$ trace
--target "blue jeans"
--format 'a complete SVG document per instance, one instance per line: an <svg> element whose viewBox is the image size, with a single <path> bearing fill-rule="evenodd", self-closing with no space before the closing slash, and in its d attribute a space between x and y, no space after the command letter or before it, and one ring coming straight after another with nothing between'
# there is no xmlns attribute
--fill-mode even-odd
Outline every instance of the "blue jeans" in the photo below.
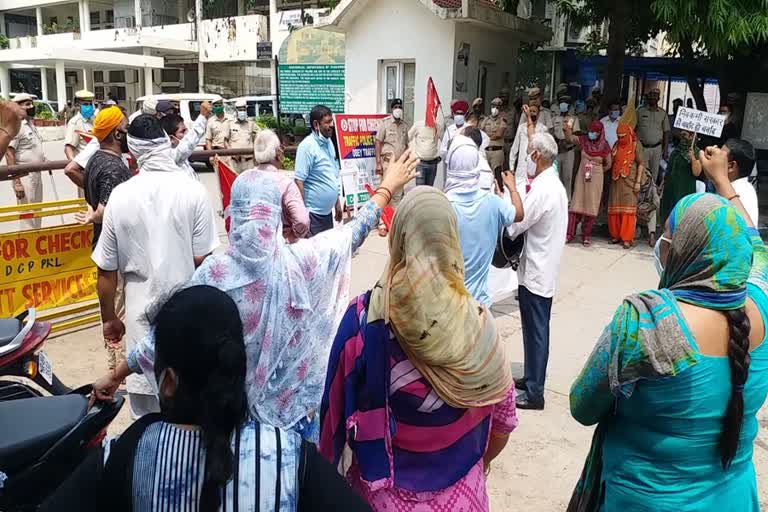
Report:
<svg viewBox="0 0 768 512"><path fill-rule="evenodd" d="M520 286L518 291L519 303L523 335L524 353L524 377L528 400L534 402L538 402L544 400L544 389L549 352L550 332L550 322L552 298L545 298L532 293L525 286Z"/></svg>
<svg viewBox="0 0 768 512"><path fill-rule="evenodd" d="M433 186L435 181L438 163L439 162L437 159L425 162L420 162L417 167L416 185L424 185Z"/></svg>

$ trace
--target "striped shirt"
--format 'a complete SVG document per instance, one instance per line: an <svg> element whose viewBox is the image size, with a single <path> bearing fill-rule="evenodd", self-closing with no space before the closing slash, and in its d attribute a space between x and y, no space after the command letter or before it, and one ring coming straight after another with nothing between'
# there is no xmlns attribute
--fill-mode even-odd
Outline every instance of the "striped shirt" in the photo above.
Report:
<svg viewBox="0 0 768 512"><path fill-rule="evenodd" d="M232 439L232 449L237 461L233 476L222 493L221 510L227 512L291 512L297 509L298 491L297 480L302 441L298 434L284 431L249 420ZM132 485L133 493L133 510L147 512L197 511L204 480L205 454L201 431L187 429L165 422L159 421L149 425L140 439L134 460Z"/></svg>

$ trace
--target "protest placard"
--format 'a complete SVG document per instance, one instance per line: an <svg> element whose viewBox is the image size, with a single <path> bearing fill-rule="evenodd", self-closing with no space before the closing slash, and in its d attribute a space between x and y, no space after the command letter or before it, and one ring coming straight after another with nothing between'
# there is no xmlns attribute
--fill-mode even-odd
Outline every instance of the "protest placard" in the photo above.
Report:
<svg viewBox="0 0 768 512"><path fill-rule="evenodd" d="M680 107L675 118L674 128L680 129L705 135L715 137L721 136L726 117L721 115L698 110Z"/></svg>
<svg viewBox="0 0 768 512"><path fill-rule="evenodd" d="M96 287L97 270L91 258L93 231L92 226L69 225L58 227L12 233L0 235L0 270L2 277L0 288L0 317L14 316L31 307L44 310L97 298Z"/></svg>
<svg viewBox="0 0 768 512"><path fill-rule="evenodd" d="M380 178L375 175L376 164L375 159L375 136L378 130L381 120L388 116L379 114L369 115L335 114L336 135L339 149L344 202L348 206L353 207L356 203L361 204L367 201L369 196L365 189L366 183L374 186L378 185Z"/></svg>

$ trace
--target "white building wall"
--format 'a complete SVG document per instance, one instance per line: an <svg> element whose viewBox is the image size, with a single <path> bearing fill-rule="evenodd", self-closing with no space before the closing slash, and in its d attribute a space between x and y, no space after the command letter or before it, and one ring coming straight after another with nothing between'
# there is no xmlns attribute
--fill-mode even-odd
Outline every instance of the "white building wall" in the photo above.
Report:
<svg viewBox="0 0 768 512"><path fill-rule="evenodd" d="M470 45L470 55L468 65L466 91L458 91L454 89L453 98L463 99L471 103L480 93L477 88L481 62L487 67L488 71L485 99L486 112L488 110L491 100L498 95L501 88L513 84L515 80L516 65L519 46L519 42L507 33L491 31L469 23L456 24L455 48L457 53L464 42ZM460 74L458 68L463 65L456 62L456 55L452 55L451 62L454 67L454 72Z"/></svg>
<svg viewBox="0 0 768 512"><path fill-rule="evenodd" d="M440 19L421 4L412 0L389 0L385 1L371 1L346 32L346 70L347 112L362 114L379 112L381 93L380 74L380 61L385 60L415 60L415 119L422 119L426 108L426 86L428 78L432 77L442 101L445 114L449 114L453 77L453 45L455 38L455 23Z"/></svg>

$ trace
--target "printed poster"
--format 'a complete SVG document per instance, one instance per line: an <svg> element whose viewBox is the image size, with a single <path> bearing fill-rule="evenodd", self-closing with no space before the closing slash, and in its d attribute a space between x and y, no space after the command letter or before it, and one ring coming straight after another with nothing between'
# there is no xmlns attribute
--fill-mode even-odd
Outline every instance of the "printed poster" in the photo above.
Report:
<svg viewBox="0 0 768 512"><path fill-rule="evenodd" d="M375 173L376 164L375 159L375 143L374 139L382 119L388 116L383 114L363 115L341 114L335 114L334 119L340 158L341 174L343 190L344 204L349 207L355 207L355 195L359 205L369 200L369 195L365 190L365 183L369 184L375 188L381 180Z"/></svg>
<svg viewBox="0 0 768 512"><path fill-rule="evenodd" d="M10 233L0 235L0 271L2 275L0 287L0 317L14 316L31 307L41 310L45 310L90 300L97 298L96 284L97 270L91 258L93 235L93 226L69 225L57 227Z"/></svg>

